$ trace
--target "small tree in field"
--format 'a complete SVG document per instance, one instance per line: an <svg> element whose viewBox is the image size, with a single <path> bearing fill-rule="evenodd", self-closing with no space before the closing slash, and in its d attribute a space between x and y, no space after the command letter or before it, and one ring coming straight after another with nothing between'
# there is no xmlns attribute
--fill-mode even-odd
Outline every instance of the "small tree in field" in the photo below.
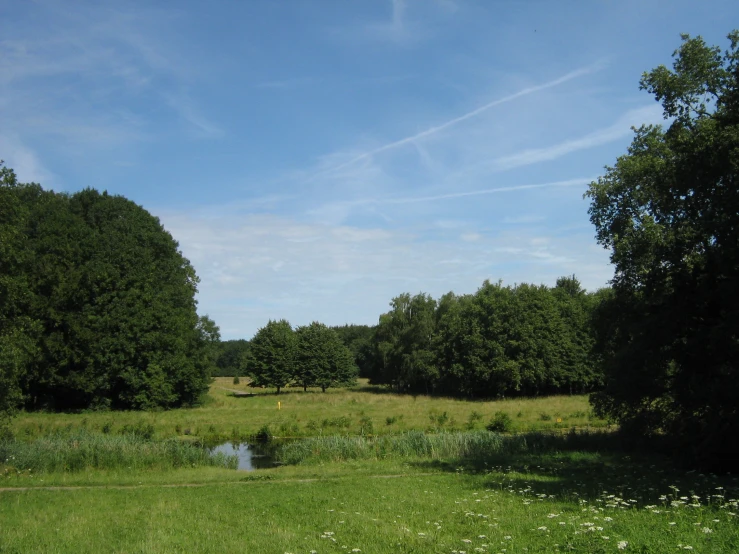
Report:
<svg viewBox="0 0 739 554"><path fill-rule="evenodd" d="M258 386L271 386L276 387L278 395L282 388L293 380L295 372L296 350L297 343L295 333L287 320L274 321L270 320L267 325L259 330L251 341L250 353L247 365L247 369L254 379L254 384Z"/></svg>
<svg viewBox="0 0 739 554"><path fill-rule="evenodd" d="M324 392L329 387L353 383L358 372L352 353L344 344L336 332L325 325L314 321L309 325L298 328L296 332L298 339L296 374L296 379L306 390L308 386L319 386Z"/></svg>

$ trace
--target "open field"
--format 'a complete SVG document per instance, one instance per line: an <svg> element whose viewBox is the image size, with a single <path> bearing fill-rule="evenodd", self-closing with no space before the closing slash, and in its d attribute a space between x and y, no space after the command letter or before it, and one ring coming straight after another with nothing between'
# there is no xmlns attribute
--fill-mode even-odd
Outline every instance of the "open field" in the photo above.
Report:
<svg viewBox="0 0 739 554"><path fill-rule="evenodd" d="M413 458L402 464L384 462L329 464L319 467L286 467L248 474L233 472L229 481L205 478L199 486L175 486L152 483L119 488L107 486L60 490L30 490L0 491L0 552L146 552L322 553L337 552L392 553L555 552L609 553L616 552L662 553L682 551L730 553L739 551L739 533L735 481L696 474L681 474L649 461L594 454L575 453L510 459L510 464L478 471L458 465L460 459L436 464Z"/></svg>
<svg viewBox="0 0 739 554"><path fill-rule="evenodd" d="M251 398L234 398L227 389L251 390L219 378L204 406L195 409L148 413L21 414L12 424L22 448L41 449L53 470L27 470L16 460L0 460L0 552L127 553L211 552L216 553L498 553L567 552L598 553L739 552L739 482L734 478L680 471L664 458L621 452L602 421L591 418L586 396L521 399L490 402L396 395L363 384L353 390L289 392L278 396L261 389ZM285 446L282 466L248 473L213 465L189 452L166 446L173 436L210 437L251 434L266 424L278 435L309 437ZM525 435L499 436L482 430L497 410L511 415L515 429ZM535 431L580 428L580 432L563 435ZM76 466L64 471L64 459L78 460ZM104 456L81 450L99 447ZM153 442L135 433L153 434ZM57 438L38 439L58 431Z"/></svg>
<svg viewBox="0 0 739 554"><path fill-rule="evenodd" d="M151 412L90 412L81 414L23 413L13 420L12 429L18 438L41 436L57 431L82 428L117 433L125 426L144 424L153 426L156 437L195 436L209 440L246 438L267 424L274 435L285 437L300 437L327 434L388 434L413 429L482 429L496 411L503 411L513 419L513 431L604 427L607 423L592 416L586 395L558 396L534 399L526 398L486 401L395 394L382 387L368 385L361 381L354 389L329 389L325 394L318 389L288 389L279 395L268 389L253 389L244 384L234 386L231 378L216 378L203 406L192 409ZM232 390L255 393L255 397L239 398L233 396Z"/></svg>

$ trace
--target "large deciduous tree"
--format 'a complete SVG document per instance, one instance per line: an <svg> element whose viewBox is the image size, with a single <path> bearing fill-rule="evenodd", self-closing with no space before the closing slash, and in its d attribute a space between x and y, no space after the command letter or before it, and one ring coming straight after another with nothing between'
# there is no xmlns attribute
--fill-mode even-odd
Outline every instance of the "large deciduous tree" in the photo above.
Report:
<svg viewBox="0 0 739 554"><path fill-rule="evenodd" d="M600 308L607 321L599 324L599 355L605 371L605 389L594 398L597 410L642 433L668 434L694 460L707 465L736 464L739 457L739 210L739 31L729 34L730 47L724 52L686 34L681 45L674 53L673 69L661 66L643 75L640 85L662 103L667 124L638 127L630 148L589 190L591 222L596 226L598 242L610 250L615 272L612 297Z"/></svg>
<svg viewBox="0 0 739 554"><path fill-rule="evenodd" d="M177 243L156 218L130 200L89 189L71 195L54 193L34 184L18 184L13 173L6 169L0 186L2 219L2 266L0 270L0 334L12 338L3 341L0 365L7 376L14 366L27 407L57 409L171 407L192 404L208 389L212 361L209 355L211 342L217 337L217 328L209 319L197 317L195 296L198 280L192 267L179 251Z"/></svg>

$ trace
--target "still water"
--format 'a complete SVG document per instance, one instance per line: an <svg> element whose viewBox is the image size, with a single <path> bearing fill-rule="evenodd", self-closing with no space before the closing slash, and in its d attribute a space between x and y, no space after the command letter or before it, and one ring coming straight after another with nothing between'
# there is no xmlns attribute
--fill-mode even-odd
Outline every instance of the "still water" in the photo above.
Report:
<svg viewBox="0 0 739 554"><path fill-rule="evenodd" d="M274 453L274 448L270 449L269 447L257 444L241 443L224 443L213 447L212 453L222 453L228 455L236 455L238 459L238 469L249 471L260 469L270 468L275 466Z"/></svg>

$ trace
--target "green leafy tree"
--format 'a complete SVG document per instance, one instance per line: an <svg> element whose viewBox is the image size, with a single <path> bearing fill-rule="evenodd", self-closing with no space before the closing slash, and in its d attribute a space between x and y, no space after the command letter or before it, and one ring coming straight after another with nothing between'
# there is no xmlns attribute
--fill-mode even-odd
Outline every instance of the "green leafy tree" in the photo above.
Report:
<svg viewBox="0 0 739 554"><path fill-rule="evenodd" d="M344 344L352 353L361 377L370 377L373 369L374 357L373 347L374 343L375 327L366 325L345 325L332 327Z"/></svg>
<svg viewBox="0 0 739 554"><path fill-rule="evenodd" d="M276 387L278 393L293 380L295 375L297 348L297 337L288 321L284 320L276 321L270 320L265 326L258 331L250 342L250 349L247 370L254 380L254 384L258 386L271 386Z"/></svg>
<svg viewBox="0 0 739 554"><path fill-rule="evenodd" d="M739 31L729 34L730 46L725 52L684 34L682 44L674 53L673 68L659 67L643 75L640 86L661 102L668 126L652 125L637 128L630 148L589 190L591 220L596 228L598 241L610 251L615 270L612 295L599 310L609 321L599 323L598 354L605 370L605 388L594 399L597 410L618 420L623 426L645 434L667 434L699 463L718 465L739 458L739 369L739 179Z"/></svg>
<svg viewBox="0 0 739 554"><path fill-rule="evenodd" d="M18 197L17 190L19 186L15 174L10 168L4 167L0 160L0 432L23 399L21 381L26 367L37 355L36 338L40 330L39 323L29 316L29 311L33 298L25 272L31 257L23 230L29 212Z"/></svg>
<svg viewBox="0 0 739 554"><path fill-rule="evenodd" d="M306 390L308 386L320 386L323 392L330 387L350 384L354 382L358 371L352 353L344 344L334 330L318 322L314 322L309 325L300 327L296 330L298 346L297 351L297 360L295 377L298 383Z"/></svg>
<svg viewBox="0 0 739 554"><path fill-rule="evenodd" d="M16 256L15 270L5 263L2 272L9 282L22 283L2 306L3 329L14 329L14 349L5 349L6 356L21 364L20 385L27 407L61 409L170 407L193 404L207 390L210 380L209 338L218 330L210 320L198 318L195 299L197 276L159 220L129 200L88 189L70 196L43 190L40 186L15 183L3 185L4 205L19 205L23 217L17 217L12 227ZM12 181L6 171L4 181Z"/></svg>
<svg viewBox="0 0 739 554"><path fill-rule="evenodd" d="M243 339L222 341L217 345L216 368L214 376L243 376L246 371L246 367L248 359L249 346L249 342Z"/></svg>
<svg viewBox="0 0 739 554"><path fill-rule="evenodd" d="M431 392L438 378L438 369L435 363L434 342L436 301L428 295L423 293L413 296L405 292L391 301L392 310L381 316L376 332L376 337L382 363L378 377L373 381L390 384L400 391L420 390L426 392Z"/></svg>

